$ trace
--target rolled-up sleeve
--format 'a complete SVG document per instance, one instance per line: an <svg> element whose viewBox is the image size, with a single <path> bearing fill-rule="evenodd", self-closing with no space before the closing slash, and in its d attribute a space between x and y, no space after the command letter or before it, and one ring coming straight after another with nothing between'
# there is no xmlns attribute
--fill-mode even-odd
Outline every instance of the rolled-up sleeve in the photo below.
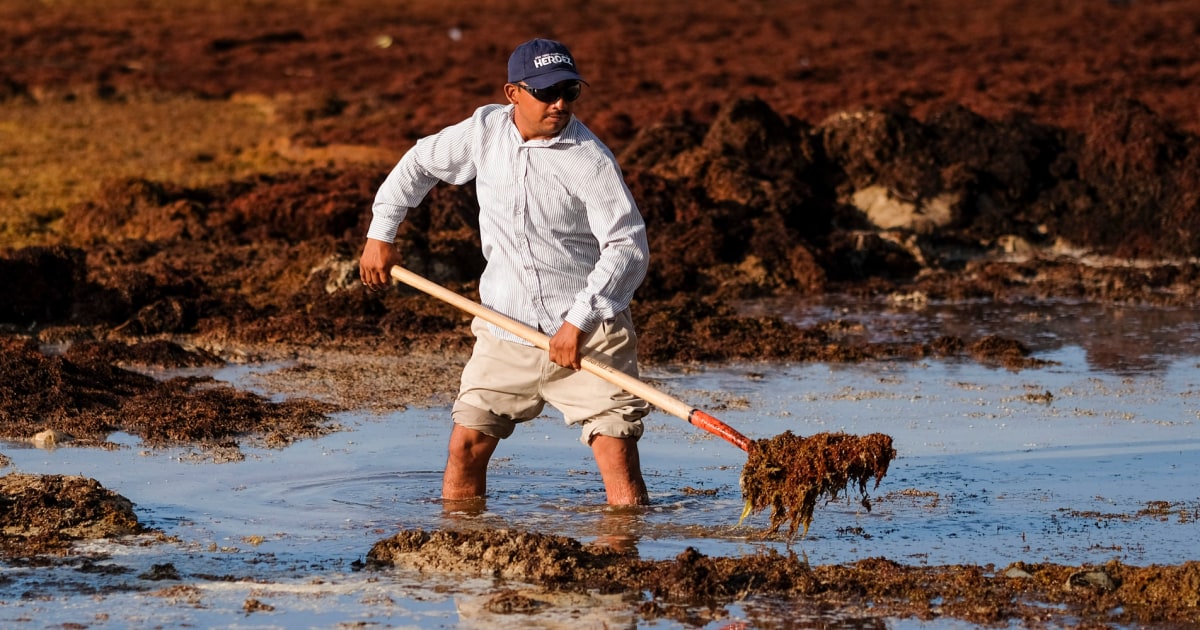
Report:
<svg viewBox="0 0 1200 630"><path fill-rule="evenodd" d="M496 106L482 107L470 118L430 136L421 139L401 159L389 174L377 192L372 207L372 220L367 234L368 238L392 242L399 226L406 217L409 209L416 207L439 181L455 184L463 184L475 178L476 174L472 150L479 127L479 119Z"/></svg>

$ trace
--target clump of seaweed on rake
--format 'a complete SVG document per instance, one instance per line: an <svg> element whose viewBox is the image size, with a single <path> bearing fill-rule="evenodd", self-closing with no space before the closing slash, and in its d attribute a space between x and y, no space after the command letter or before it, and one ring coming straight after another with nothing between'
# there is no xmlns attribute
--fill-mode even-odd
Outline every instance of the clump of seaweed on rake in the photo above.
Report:
<svg viewBox="0 0 1200 630"><path fill-rule="evenodd" d="M890 436L877 433L861 437L842 433L819 433L805 438L788 431L772 438L752 441L748 450L748 459L741 476L741 485L746 504L739 523L749 515L771 508L770 526L765 535L776 533L785 522L790 522L788 536L792 539L802 524L804 536L810 527L817 500L824 495L832 502L853 483L857 485L862 505L869 511L871 507L866 484L873 478L877 489L896 454Z"/></svg>

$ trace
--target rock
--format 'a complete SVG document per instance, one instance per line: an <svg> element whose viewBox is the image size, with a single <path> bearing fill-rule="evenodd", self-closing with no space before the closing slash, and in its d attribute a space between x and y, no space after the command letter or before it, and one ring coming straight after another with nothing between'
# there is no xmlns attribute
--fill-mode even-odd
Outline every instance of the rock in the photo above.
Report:
<svg viewBox="0 0 1200 630"><path fill-rule="evenodd" d="M1065 589L1069 591L1075 591L1079 590L1092 591L1103 593L1111 592L1117 588L1116 584L1108 574L1102 570L1082 570L1071 574L1068 578L1065 585Z"/></svg>
<svg viewBox="0 0 1200 630"><path fill-rule="evenodd" d="M48 429L35 434L31 440L35 447L50 450L73 440L72 436L64 432L53 429Z"/></svg>
<svg viewBox="0 0 1200 630"><path fill-rule="evenodd" d="M324 291L328 294L360 287L358 260L336 255L331 255L309 271L309 277L324 278Z"/></svg>
<svg viewBox="0 0 1200 630"><path fill-rule="evenodd" d="M874 227L885 230L900 229L923 234L930 234L950 225L954 219L953 207L961 202L958 196L948 193L944 193L923 201L920 204L900 198L883 186L873 185L856 191L851 198L853 205L863 212Z"/></svg>
<svg viewBox="0 0 1200 630"><path fill-rule="evenodd" d="M1023 569L1016 566L1011 566L1004 571L1003 576L1012 579L1029 579L1033 577L1033 575Z"/></svg>

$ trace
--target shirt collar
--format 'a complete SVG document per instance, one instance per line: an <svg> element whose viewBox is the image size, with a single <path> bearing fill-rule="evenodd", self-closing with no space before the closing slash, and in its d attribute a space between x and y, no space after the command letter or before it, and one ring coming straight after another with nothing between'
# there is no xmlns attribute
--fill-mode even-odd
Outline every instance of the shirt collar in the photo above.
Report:
<svg viewBox="0 0 1200 630"><path fill-rule="evenodd" d="M549 147L559 143L574 144L579 144L580 140L578 132L579 124L577 117L572 113L571 118L565 127L555 136L551 138L525 141L521 137L520 133L512 119L515 105L509 104L506 109L513 134L520 140L522 145L538 147Z"/></svg>

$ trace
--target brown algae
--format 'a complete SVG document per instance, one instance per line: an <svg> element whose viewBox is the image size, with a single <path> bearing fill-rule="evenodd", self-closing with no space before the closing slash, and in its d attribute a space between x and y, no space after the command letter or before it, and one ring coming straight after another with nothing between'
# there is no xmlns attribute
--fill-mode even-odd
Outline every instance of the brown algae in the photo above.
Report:
<svg viewBox="0 0 1200 630"><path fill-rule="evenodd" d="M784 522L790 522L788 534L792 538L803 524L803 534L807 534L818 498L827 494L829 502L834 500L853 483L857 485L863 507L870 511L867 482L874 477L876 488L887 472L890 463L896 455L891 436L879 433L860 437L843 433L818 433L805 438L788 431L769 439L762 439L752 442L748 451L749 455L741 477L741 485L746 507L742 517L772 508L768 535L777 532Z"/></svg>

